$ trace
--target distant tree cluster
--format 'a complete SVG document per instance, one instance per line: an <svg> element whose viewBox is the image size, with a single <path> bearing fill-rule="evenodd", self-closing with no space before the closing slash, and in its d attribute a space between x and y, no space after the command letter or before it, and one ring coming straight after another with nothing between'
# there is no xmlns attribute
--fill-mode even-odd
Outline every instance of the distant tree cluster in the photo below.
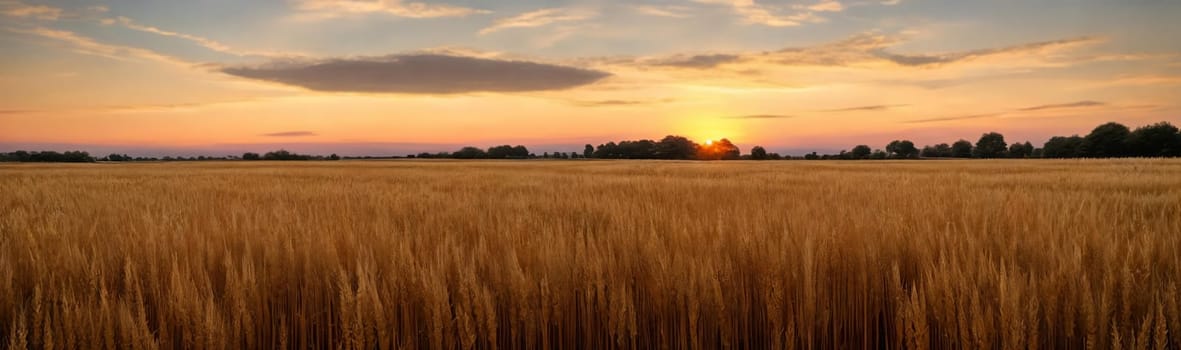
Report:
<svg viewBox="0 0 1181 350"><path fill-rule="evenodd" d="M585 146L583 155L588 158L611 159L654 159L677 160L727 160L748 159L759 160L782 159L780 155L773 153L767 153L762 146L755 146L752 150L750 155L742 156L739 148L726 138L704 144L699 144L683 136L669 135L657 141L647 139L610 142L595 147L589 144Z"/></svg>
<svg viewBox="0 0 1181 350"><path fill-rule="evenodd" d="M1042 156L1048 158L1074 158L1078 157L1101 158L1124 157L1181 157L1181 134L1176 127L1167 122L1162 122L1144 126L1132 130L1121 124L1112 122L1101 125L1093 129L1091 133L1085 136L1073 135L1068 137L1060 136L1051 138L1042 149Z"/></svg>
<svg viewBox="0 0 1181 350"><path fill-rule="evenodd" d="M464 147L454 152L422 153L407 156L407 158L419 158L430 159L432 158L445 159L449 158L454 159L523 159L532 158L533 156L525 146L520 145L514 146L508 145L492 146L486 150L477 147L471 146Z"/></svg>
<svg viewBox="0 0 1181 350"><path fill-rule="evenodd" d="M1181 131L1166 121L1131 130L1122 124L1112 122L1098 126L1085 136L1074 135L1069 137L1059 136L1053 137L1038 149L1029 141L1008 144L1002 134L994 132L984 133L975 144L967 140L959 140L951 144L944 143L925 146L920 150L915 149L912 142L904 140L892 141L884 150L872 150L868 145L857 145L849 152L843 151L835 155L818 155L814 153L806 155L804 159L899 159L925 157L929 158L1096 158L1143 157L1181 157Z"/></svg>
<svg viewBox="0 0 1181 350"><path fill-rule="evenodd" d="M319 160L339 160L342 158L336 154L332 154L328 156L299 154L291 152L284 149L273 151L260 155L258 153L248 152L242 154L239 159L250 161L264 160L273 161L296 161Z"/></svg>
<svg viewBox="0 0 1181 350"><path fill-rule="evenodd" d="M82 151L68 151L64 152L48 151L32 152L20 150L14 152L4 153L0 153L0 162L92 162L97 161L88 152Z"/></svg>

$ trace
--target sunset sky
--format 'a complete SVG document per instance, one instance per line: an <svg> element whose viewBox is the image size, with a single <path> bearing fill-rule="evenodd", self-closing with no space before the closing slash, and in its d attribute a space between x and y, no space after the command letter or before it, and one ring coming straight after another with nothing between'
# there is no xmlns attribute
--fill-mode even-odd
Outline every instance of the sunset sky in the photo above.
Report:
<svg viewBox="0 0 1181 350"><path fill-rule="evenodd" d="M239 0L163 1L78 0L45 2L0 0L0 150L77 148L99 152L160 153L263 151L280 147L305 152L379 155L452 150L458 145L524 144L537 151L576 151L582 144L679 134L698 140L728 137L747 151L753 144L796 155L808 150L838 150L862 143L878 147L901 137L923 144L978 138L985 131L999 131L1010 141L1044 142L1051 135L1083 134L1102 122L1117 121L1133 127L1160 121L1181 122L1181 0L1003 0L981 1L888 0L485 1Z"/></svg>

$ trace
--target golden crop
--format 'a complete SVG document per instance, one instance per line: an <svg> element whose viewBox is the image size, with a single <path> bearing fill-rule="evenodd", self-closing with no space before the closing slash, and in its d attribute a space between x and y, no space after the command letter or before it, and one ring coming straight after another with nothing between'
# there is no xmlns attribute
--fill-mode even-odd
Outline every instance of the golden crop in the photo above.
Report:
<svg viewBox="0 0 1181 350"><path fill-rule="evenodd" d="M1034 161L923 161L901 162L417 161L261 162L49 165L0 166L0 344L13 348L542 348L1083 348L1181 348L1181 160L1038 160Z"/></svg>

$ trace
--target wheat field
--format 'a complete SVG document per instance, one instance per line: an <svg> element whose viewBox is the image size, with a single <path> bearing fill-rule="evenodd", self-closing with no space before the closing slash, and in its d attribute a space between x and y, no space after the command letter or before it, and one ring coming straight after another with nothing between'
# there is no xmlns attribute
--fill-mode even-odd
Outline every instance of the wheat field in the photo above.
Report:
<svg viewBox="0 0 1181 350"><path fill-rule="evenodd" d="M12 348L244 348L362 348L447 349L662 348L672 349L947 348L1022 349L1028 348L1181 349L1181 160L1007 160L879 162L431 161L251 162L0 166L0 344Z"/></svg>

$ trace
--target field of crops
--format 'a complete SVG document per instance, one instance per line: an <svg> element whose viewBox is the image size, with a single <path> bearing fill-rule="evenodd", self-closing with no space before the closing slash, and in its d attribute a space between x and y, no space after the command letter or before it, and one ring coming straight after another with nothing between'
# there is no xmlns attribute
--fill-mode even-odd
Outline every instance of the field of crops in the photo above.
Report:
<svg viewBox="0 0 1181 350"><path fill-rule="evenodd" d="M15 348L483 348L754 348L1181 348L1181 160L1007 160L863 162L451 161L225 162L0 166L0 345Z"/></svg>

